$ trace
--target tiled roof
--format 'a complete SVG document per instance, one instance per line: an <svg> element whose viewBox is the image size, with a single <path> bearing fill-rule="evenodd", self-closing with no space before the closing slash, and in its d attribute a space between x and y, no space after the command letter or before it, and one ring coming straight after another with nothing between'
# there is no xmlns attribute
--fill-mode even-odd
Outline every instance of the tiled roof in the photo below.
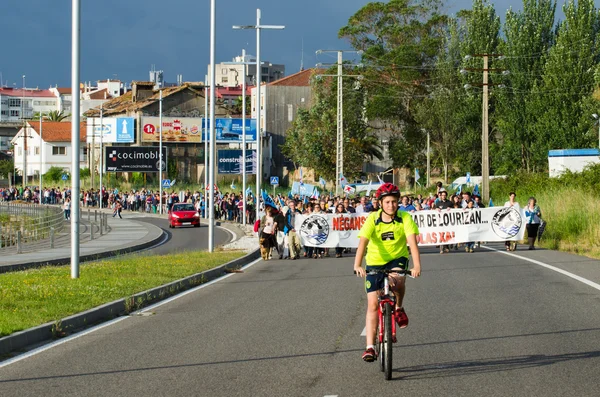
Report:
<svg viewBox="0 0 600 397"><path fill-rule="evenodd" d="M89 99L94 100L99 100L112 98L112 96L108 91L108 89L104 89L93 92L89 92Z"/></svg>
<svg viewBox="0 0 600 397"><path fill-rule="evenodd" d="M42 137L45 142L71 142L71 130L72 122L51 122L47 121L43 122L42 131ZM80 141L86 141L86 122L80 122ZM39 134L39 122L28 122L28 125Z"/></svg>
<svg viewBox="0 0 600 397"><path fill-rule="evenodd" d="M27 98L36 97L51 97L55 98L55 96L50 90L28 89L26 88L25 90L21 89L5 87L0 87L0 95L11 97L23 97Z"/></svg>
<svg viewBox="0 0 600 397"><path fill-rule="evenodd" d="M70 87L66 88L57 87L56 89L60 95L70 95L71 93L71 89Z"/></svg>
<svg viewBox="0 0 600 397"><path fill-rule="evenodd" d="M306 87L310 87L310 79L313 75L320 74L324 74L325 70L314 68L310 68L312 69L307 69L267 84L269 86L285 86Z"/></svg>
<svg viewBox="0 0 600 397"><path fill-rule="evenodd" d="M153 90L153 94L147 98L133 102L132 97L132 90L118 97L108 101L103 104L103 116L118 115L125 113L138 111L149 105L155 103L159 100L160 90ZM203 97L203 87L199 87L188 83L179 86L163 88L163 99L178 92L189 89L195 92ZM88 117L99 117L100 113L100 108L94 108L89 110L84 114ZM135 82L139 85L141 82ZM146 85L143 81L141 84ZM155 83L148 83L153 85Z"/></svg>

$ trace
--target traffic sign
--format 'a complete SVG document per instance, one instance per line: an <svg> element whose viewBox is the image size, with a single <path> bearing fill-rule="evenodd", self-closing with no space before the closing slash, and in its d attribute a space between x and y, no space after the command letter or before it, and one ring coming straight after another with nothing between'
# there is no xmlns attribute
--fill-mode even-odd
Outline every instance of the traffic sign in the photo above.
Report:
<svg viewBox="0 0 600 397"><path fill-rule="evenodd" d="M165 188L169 188L173 185L171 185L171 181L168 179L164 179L162 182L162 187Z"/></svg>
<svg viewBox="0 0 600 397"><path fill-rule="evenodd" d="M270 184L274 186L277 185L279 185L279 178L276 176L271 176L270 179Z"/></svg>
<svg viewBox="0 0 600 397"><path fill-rule="evenodd" d="M68 175L66 174L62 174L62 179L63 181L67 181L68 179Z"/></svg>

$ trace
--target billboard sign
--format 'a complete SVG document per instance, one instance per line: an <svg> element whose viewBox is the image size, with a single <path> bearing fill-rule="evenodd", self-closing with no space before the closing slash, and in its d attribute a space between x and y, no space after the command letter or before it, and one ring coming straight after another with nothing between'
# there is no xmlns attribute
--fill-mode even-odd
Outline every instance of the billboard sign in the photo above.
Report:
<svg viewBox="0 0 600 397"><path fill-rule="evenodd" d="M163 143L199 143L204 142L205 137L203 131L205 119L201 118L179 117L162 117L162 135ZM216 133L216 141L220 143L242 142L242 119L217 118L215 123ZM142 142L160 142L160 117L143 117L141 125L142 135ZM246 121L246 141L251 142L256 141L256 120L248 118Z"/></svg>
<svg viewBox="0 0 600 397"><path fill-rule="evenodd" d="M241 174L242 158L242 150L218 150L218 174ZM246 150L246 174L256 174L256 167L257 161L256 150Z"/></svg>
<svg viewBox="0 0 600 397"><path fill-rule="evenodd" d="M87 118L87 143L131 143L135 142L135 119L131 117L124 117L120 118Z"/></svg>
<svg viewBox="0 0 600 397"><path fill-rule="evenodd" d="M106 146L104 156L105 172L159 172L159 168L166 172L167 156L167 148L163 146L163 160L161 165L160 160L158 147L144 147L122 146Z"/></svg>
<svg viewBox="0 0 600 397"><path fill-rule="evenodd" d="M220 143L235 142L242 142L242 119L224 118L217 118L215 121L216 142ZM256 119L246 118L246 142L256 142ZM210 120L207 120L207 128L210 128ZM202 133L204 139L204 132L203 134Z"/></svg>

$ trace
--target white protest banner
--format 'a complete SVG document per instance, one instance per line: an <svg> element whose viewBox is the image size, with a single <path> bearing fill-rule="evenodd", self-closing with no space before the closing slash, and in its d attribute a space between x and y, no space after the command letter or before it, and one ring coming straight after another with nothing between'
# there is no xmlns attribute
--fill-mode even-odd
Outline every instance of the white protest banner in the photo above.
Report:
<svg viewBox="0 0 600 397"><path fill-rule="evenodd" d="M523 239L525 230L525 219L522 212L511 207L495 207L480 209L459 209L420 211L410 213L419 227L418 241L420 246L430 246L480 241L491 242L514 241ZM358 233L369 214L323 214L299 215L295 216L295 226L301 241L302 245L327 248L340 247L354 248L358 246Z"/></svg>

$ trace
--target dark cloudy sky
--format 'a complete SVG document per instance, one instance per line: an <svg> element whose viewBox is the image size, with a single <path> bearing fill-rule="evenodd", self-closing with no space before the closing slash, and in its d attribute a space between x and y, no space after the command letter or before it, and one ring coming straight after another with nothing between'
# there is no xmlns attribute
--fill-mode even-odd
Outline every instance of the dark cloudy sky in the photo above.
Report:
<svg viewBox="0 0 600 397"><path fill-rule="evenodd" d="M81 81L118 78L123 81L147 80L151 64L164 71L166 81L175 82L177 74L182 74L185 81L203 81L209 60L210 0L82 0L81 41ZM349 49L349 44L336 38L338 30L347 23L348 18L369 1L363 0L217 0L217 62L229 61L244 48L252 55L256 52L255 31L233 31L231 25L253 25L256 21L256 8L262 9L262 24L286 25L284 31L264 31L261 42L262 60L286 64L286 75L298 72L300 65L304 39L304 67L312 67L318 62L330 63L335 61L334 55L314 55L317 49ZM56 85L63 87L70 85L71 30L71 0L0 0L3 38L0 50L0 69L3 84L22 86L22 75L26 75L26 86L45 88ZM496 12L503 16L508 7L521 8L521 0L495 0ZM471 0L448 0L449 14L470 6Z"/></svg>

